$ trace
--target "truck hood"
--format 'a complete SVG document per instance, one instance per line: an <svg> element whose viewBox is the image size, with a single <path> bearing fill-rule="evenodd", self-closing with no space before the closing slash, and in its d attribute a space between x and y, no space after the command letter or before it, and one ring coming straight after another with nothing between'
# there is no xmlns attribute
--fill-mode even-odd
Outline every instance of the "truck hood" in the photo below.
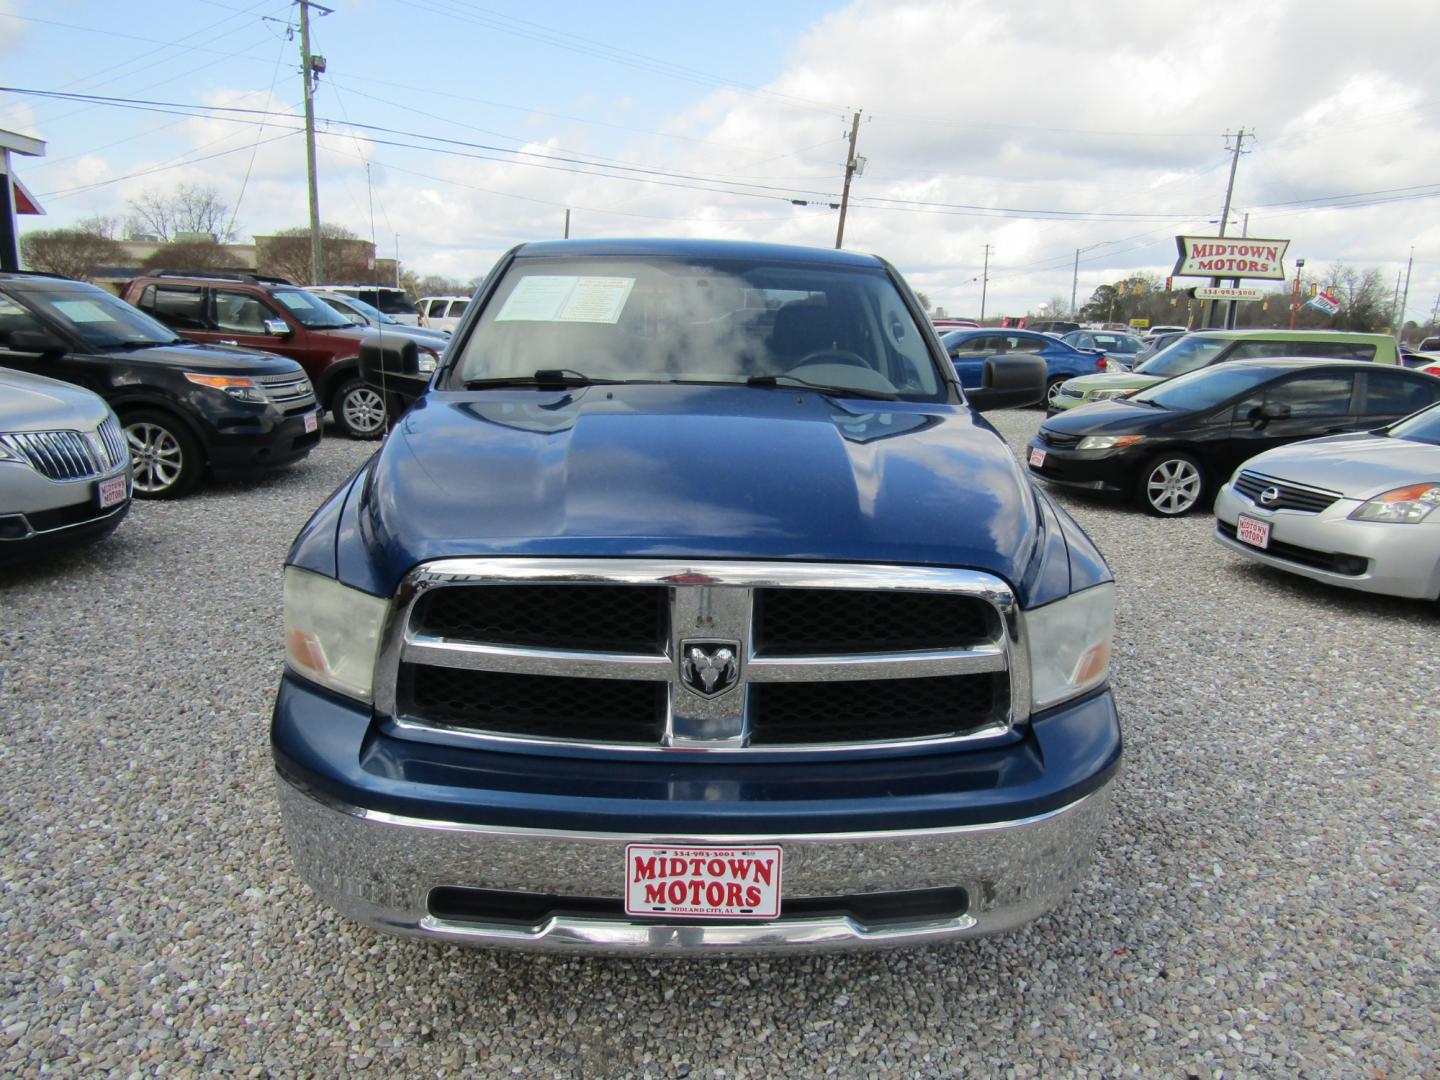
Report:
<svg viewBox="0 0 1440 1080"><path fill-rule="evenodd" d="M1308 440L1266 452L1246 462L1241 468L1278 479L1341 493L1346 497L1364 500L1394 488L1425 482L1440 483L1440 446L1364 433L1358 433Z"/></svg>
<svg viewBox="0 0 1440 1080"><path fill-rule="evenodd" d="M362 492L358 520L365 544L342 545L340 578L386 594L414 564L439 557L508 555L778 559L945 565L989 571L1018 586L1036 549L1038 524L1035 498L1011 451L988 424L963 407L870 401L783 389L645 384L552 391L527 389L429 393L398 424L377 456Z"/></svg>

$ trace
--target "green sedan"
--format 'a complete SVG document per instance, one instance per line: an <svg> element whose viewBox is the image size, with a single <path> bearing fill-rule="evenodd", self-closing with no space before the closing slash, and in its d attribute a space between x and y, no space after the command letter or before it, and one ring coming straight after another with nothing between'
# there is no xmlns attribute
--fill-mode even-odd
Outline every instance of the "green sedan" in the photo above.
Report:
<svg viewBox="0 0 1440 1080"><path fill-rule="evenodd" d="M1093 402L1127 395L1173 377L1224 361L1273 357L1305 357L1359 360L1390 364L1399 363L1394 339L1385 334L1335 331L1217 330L1188 334L1130 371L1080 376L1066 381L1050 400L1050 414Z"/></svg>

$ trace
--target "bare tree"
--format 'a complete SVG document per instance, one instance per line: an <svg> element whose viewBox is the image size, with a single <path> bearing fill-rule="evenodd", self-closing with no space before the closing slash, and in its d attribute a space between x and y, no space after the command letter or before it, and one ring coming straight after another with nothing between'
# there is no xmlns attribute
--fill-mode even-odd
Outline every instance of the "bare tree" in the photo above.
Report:
<svg viewBox="0 0 1440 1080"><path fill-rule="evenodd" d="M377 280L373 263L373 246L343 226L322 223L320 230L324 277L333 283L368 283ZM276 275L293 281L319 284L312 281L310 233L308 227L298 226L279 230L271 236L256 238L256 262L261 272Z"/></svg>
<svg viewBox="0 0 1440 1080"><path fill-rule="evenodd" d="M237 268L235 258L224 245L207 240L187 241L164 243L142 261L141 268L146 271L169 270L203 272Z"/></svg>
<svg viewBox="0 0 1440 1080"><path fill-rule="evenodd" d="M102 215L97 213L81 219L77 221L74 227L79 231L119 241L123 230L123 220L116 216Z"/></svg>
<svg viewBox="0 0 1440 1080"><path fill-rule="evenodd" d="M39 230L26 234L21 241L21 251L25 264L33 270L75 278L85 278L95 267L120 264L126 259L123 247L110 237L78 229Z"/></svg>
<svg viewBox="0 0 1440 1080"><path fill-rule="evenodd" d="M126 223L131 234L151 234L166 242L173 240L180 233L212 234L221 243L232 240L235 234L229 221L230 207L221 199L217 190L207 185L181 184L168 193L149 188L128 203L130 215Z"/></svg>

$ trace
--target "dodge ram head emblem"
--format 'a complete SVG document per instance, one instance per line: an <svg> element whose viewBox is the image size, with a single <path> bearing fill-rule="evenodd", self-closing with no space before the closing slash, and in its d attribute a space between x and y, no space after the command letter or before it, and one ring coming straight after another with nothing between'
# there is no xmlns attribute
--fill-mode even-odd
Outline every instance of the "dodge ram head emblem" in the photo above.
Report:
<svg viewBox="0 0 1440 1080"><path fill-rule="evenodd" d="M713 698L725 693L737 684L739 676L739 643L734 641L716 641L686 640L681 642L681 679L688 690L702 697Z"/></svg>

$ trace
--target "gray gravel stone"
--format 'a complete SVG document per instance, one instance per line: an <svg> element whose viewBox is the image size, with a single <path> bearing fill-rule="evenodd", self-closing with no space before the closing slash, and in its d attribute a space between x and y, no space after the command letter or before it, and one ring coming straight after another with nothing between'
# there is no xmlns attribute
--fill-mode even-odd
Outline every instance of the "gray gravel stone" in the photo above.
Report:
<svg viewBox="0 0 1440 1080"><path fill-rule="evenodd" d="M381 938L320 907L292 873L270 792L266 721L281 663L279 563L307 514L374 448L332 437L304 463L255 483L215 485L178 504L140 503L110 541L0 573L0 851L0 1074L129 1076L450 1075L705 1077L845 1076L1422 1076L1439 1072L1437 789L1440 615L1434 606L1341 592L1247 564L1214 546L1207 517L1162 522L1096 498L1057 494L1112 560L1120 593L1114 681L1129 744L1112 824L1085 883L1066 906L1015 935L958 946L876 954L668 964L510 956ZM1034 410L991 414L1019 450L1040 421Z"/></svg>

